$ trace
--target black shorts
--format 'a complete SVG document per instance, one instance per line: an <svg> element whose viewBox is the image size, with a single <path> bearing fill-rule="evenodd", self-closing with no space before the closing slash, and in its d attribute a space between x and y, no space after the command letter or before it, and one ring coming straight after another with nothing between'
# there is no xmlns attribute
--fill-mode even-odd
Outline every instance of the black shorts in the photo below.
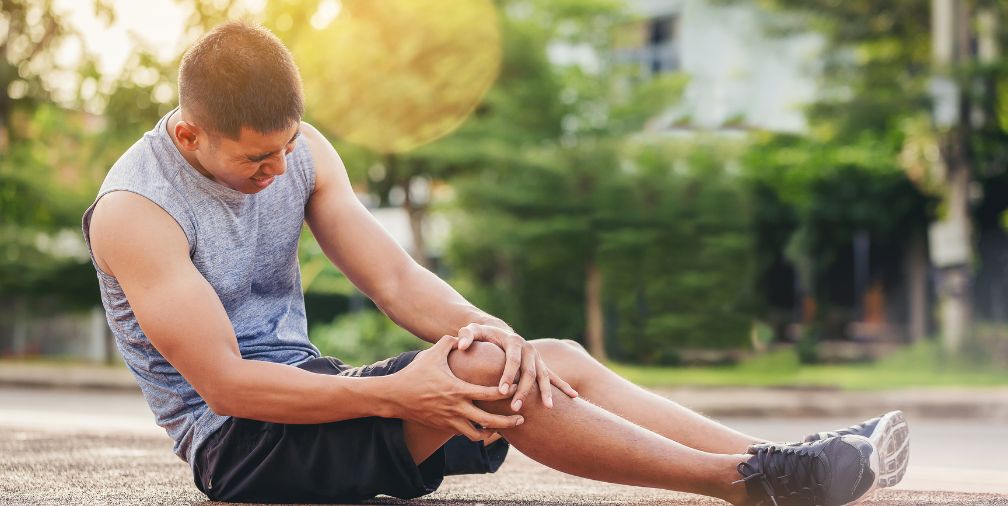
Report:
<svg viewBox="0 0 1008 506"><path fill-rule="evenodd" d="M195 485L211 499L225 501L291 503L357 502L383 494L405 499L415 498L437 490L445 475L495 472L503 462L510 445L502 437L489 445L457 435L419 465L414 464L404 439L402 420L393 418L367 417L322 424L280 424L232 417L205 442L197 454L193 467ZM299 367L316 373L351 376L376 376L394 373L409 364L419 352L411 351L370 365L353 368L332 357L323 357L303 363Z"/></svg>

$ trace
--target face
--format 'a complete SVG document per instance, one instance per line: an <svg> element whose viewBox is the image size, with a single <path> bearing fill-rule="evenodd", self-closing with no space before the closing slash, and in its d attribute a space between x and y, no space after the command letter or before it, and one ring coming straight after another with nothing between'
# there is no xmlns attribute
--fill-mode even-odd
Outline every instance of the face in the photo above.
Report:
<svg viewBox="0 0 1008 506"><path fill-rule="evenodd" d="M195 142L187 156L194 167L209 178L225 186L247 194L252 194L261 191L274 182L276 178L282 177L286 170L286 157L294 148L295 141L300 133L299 123L287 129L264 134L248 128L243 127L237 140L221 135L212 135L202 129L192 132Z"/></svg>

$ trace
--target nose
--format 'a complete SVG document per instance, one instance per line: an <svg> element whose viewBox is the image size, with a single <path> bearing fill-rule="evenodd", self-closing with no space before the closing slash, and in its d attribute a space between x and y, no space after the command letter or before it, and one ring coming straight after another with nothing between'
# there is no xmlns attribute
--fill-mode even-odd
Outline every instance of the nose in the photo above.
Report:
<svg viewBox="0 0 1008 506"><path fill-rule="evenodd" d="M286 157L281 156L279 161L271 161L263 164L260 168L261 173L268 177L277 176L284 174L286 170Z"/></svg>

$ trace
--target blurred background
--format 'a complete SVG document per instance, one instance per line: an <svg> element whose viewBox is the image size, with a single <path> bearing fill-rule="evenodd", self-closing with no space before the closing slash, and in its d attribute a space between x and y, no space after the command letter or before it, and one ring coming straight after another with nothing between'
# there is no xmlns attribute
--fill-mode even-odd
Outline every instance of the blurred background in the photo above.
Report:
<svg viewBox="0 0 1008 506"><path fill-rule="evenodd" d="M705 385L829 386L848 389L1008 385L1008 12L1008 5L994 0L804 0L541 0L373 2L346 0L149 1L3 0L0 37L0 369L27 363L119 365L79 223L111 164L176 103L177 64L184 49L215 23L238 18L260 21L291 47L304 79L308 120L335 142L359 196L403 247L480 307L502 318L527 338L572 338L636 382L650 386ZM423 344L385 318L325 257L305 227L301 247L301 267L311 338L323 352L360 365Z"/></svg>

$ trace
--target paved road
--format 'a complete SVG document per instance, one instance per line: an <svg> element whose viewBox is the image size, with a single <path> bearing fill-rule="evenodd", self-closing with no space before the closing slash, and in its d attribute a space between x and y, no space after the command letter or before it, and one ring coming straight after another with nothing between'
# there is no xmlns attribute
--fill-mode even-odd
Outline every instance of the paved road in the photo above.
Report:
<svg viewBox="0 0 1008 506"><path fill-rule="evenodd" d="M136 393L14 389L0 389L0 504L203 504L207 499L193 487L187 466L171 454L171 442L154 423L145 403ZM867 504L1008 504L1008 424L981 420L911 419L913 440L911 466L901 486L878 494ZM539 505L580 504L722 504L694 496L649 489L611 485L568 476L540 465L514 451L496 475L449 477L438 492L412 504L463 505L467 506L517 504ZM850 420L722 418L726 422L752 434L788 440L815 429L847 425Z"/></svg>

